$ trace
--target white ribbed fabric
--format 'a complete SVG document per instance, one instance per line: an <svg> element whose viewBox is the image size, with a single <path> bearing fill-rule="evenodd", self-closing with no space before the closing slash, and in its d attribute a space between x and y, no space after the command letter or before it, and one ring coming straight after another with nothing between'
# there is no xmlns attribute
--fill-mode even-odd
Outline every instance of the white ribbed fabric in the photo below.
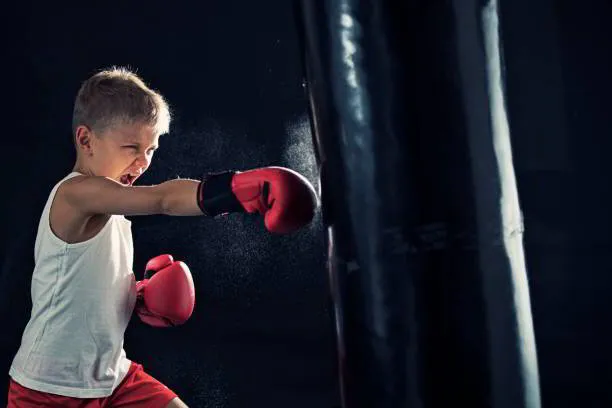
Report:
<svg viewBox="0 0 612 408"><path fill-rule="evenodd" d="M98 398L110 395L127 373L131 364L123 348L123 337L136 301L135 278L132 270L133 260L133 245L130 221L123 216L113 215L97 235L84 242L69 244L58 238L51 230L49 220L50 208L58 188L63 181L81 174L74 171L56 184L51 192L40 219L34 250L35 264L32 279L31 293L33 306L30 319L23 334L20 347L13 360L9 373L12 379L26 388L67 396L85 398Z"/></svg>

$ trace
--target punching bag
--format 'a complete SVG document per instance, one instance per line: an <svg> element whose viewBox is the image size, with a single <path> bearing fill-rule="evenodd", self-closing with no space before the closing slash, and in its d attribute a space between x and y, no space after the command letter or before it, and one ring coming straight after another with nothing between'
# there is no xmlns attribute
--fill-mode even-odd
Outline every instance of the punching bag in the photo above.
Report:
<svg viewBox="0 0 612 408"><path fill-rule="evenodd" d="M612 125L609 100L612 93L612 24L612 1L579 2L537 1L520 0L501 2L501 15L505 41L507 94L515 168L526 230L524 244L529 273L534 323L538 352L542 405L546 407L612 407L612 352L611 261L612 190L610 163Z"/></svg>
<svg viewBox="0 0 612 408"><path fill-rule="evenodd" d="M515 182L504 97L497 6L493 1L408 2L341 0L297 0L302 51L313 136L321 179L323 218L327 230L328 268L336 324L342 404L344 408L379 407L383 408L460 406L506 408L536 408L540 406L536 352L522 242L523 228Z"/></svg>

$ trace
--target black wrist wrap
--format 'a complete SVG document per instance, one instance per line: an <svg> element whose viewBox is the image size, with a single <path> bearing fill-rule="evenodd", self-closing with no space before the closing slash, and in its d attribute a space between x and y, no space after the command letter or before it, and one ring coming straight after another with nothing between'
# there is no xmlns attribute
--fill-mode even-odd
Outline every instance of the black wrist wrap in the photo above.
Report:
<svg viewBox="0 0 612 408"><path fill-rule="evenodd" d="M214 217L223 214L234 212L246 212L234 194L231 185L235 171L225 171L225 172L210 174L206 175L200 183L197 192L197 203L202 212L207 216Z"/></svg>

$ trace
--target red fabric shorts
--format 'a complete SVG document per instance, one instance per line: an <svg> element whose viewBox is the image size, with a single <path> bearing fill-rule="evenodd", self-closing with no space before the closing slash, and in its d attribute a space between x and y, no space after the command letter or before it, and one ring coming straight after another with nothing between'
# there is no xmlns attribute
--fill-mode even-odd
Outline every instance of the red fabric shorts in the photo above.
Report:
<svg viewBox="0 0 612 408"><path fill-rule="evenodd" d="M28 389L10 379L9 384L7 408L28 408L33 407L56 408L112 408L116 407L145 408L163 408L177 396L174 392L144 371L142 365L133 362L125 378L110 396L101 398L78 398L62 396Z"/></svg>

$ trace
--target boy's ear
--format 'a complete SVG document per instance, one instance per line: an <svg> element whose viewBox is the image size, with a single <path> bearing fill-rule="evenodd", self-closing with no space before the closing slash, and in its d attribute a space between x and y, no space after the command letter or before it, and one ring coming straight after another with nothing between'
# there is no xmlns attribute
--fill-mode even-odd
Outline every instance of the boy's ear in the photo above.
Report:
<svg viewBox="0 0 612 408"><path fill-rule="evenodd" d="M78 126L75 132L75 143L78 149L86 153L91 154L93 134L91 130L86 126L82 125Z"/></svg>

